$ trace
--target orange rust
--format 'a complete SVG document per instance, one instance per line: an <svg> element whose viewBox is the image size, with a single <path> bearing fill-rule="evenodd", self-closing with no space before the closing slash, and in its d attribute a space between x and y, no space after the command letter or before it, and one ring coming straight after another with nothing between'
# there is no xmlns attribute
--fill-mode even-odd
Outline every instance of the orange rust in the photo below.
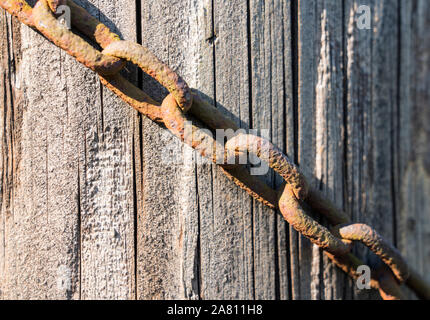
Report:
<svg viewBox="0 0 430 320"><path fill-rule="evenodd" d="M273 169L280 174L287 183L291 186L295 196L298 199L304 200L307 196L308 190L309 188L305 178L300 172L295 164L290 161L286 155L266 139L256 136L248 134L240 134L227 141L226 148L230 162L237 163L238 157L249 152L254 154L262 160L268 163L269 167Z"/></svg>
<svg viewBox="0 0 430 320"><path fill-rule="evenodd" d="M68 0L67 3L71 10L72 22L72 26L77 28L78 30L91 39L95 41L103 48L104 48L113 42L121 40L119 36L111 31L108 27L88 13L85 9L78 5L72 0Z"/></svg>
<svg viewBox="0 0 430 320"><path fill-rule="evenodd" d="M51 10L55 13L58 7L62 5L65 5L67 1L65 0L47 0L49 6Z"/></svg>
<svg viewBox="0 0 430 320"><path fill-rule="evenodd" d="M119 41L110 43L103 51L103 53L114 57L125 59L137 65L146 73L162 84L175 98L180 108L185 112L189 110L192 104L192 97L191 90L183 79L175 72L162 62L151 52L148 49L141 45L131 41Z"/></svg>
<svg viewBox="0 0 430 320"><path fill-rule="evenodd" d="M355 256L354 254L350 253L340 256L336 256L324 250L324 254L339 268L353 279L356 280L359 276L357 272L358 267L365 264L362 260ZM379 290L379 284L375 274L372 271L370 283L371 288Z"/></svg>
<svg viewBox="0 0 430 320"><path fill-rule="evenodd" d="M215 107L210 103L200 97L196 90L191 89L193 96L193 102L191 107L189 113L193 115L198 119L203 122L212 129L221 129L228 130L226 129L238 130L239 126L233 121L225 116L219 109Z"/></svg>
<svg viewBox="0 0 430 320"><path fill-rule="evenodd" d="M220 143L204 130L200 130L196 125L192 124L192 121L186 117L179 107L177 102L173 94L169 94L164 100L162 104L161 111L165 126L182 141L189 145L203 156L209 158L212 162L217 163L223 162L224 158L224 148ZM186 122L190 122L191 124L190 128L186 128Z"/></svg>
<svg viewBox="0 0 430 320"><path fill-rule="evenodd" d="M208 135L193 124L191 130L185 130L185 122L193 120L181 111L174 96L170 93L164 100L162 104L162 111L164 122L167 128L181 140L195 149L202 155L210 159L215 163L219 163L224 162L226 156L222 145L217 142L212 136ZM277 193L263 182L248 172L244 166L232 167L224 165L220 167L225 175L237 185L246 191L257 200L265 204L271 208L277 207Z"/></svg>
<svg viewBox="0 0 430 320"><path fill-rule="evenodd" d="M167 108L160 108L157 103L142 91L120 76L115 74L125 63L120 60L105 56L59 24L61 28L55 24L56 20L50 11L65 3L65 0L40 0L33 9L24 0L0 0L0 6L32 28L36 28L50 40L100 75L102 83L135 109L157 122L163 122L170 130L203 155L210 157L215 163L220 158L225 161L226 154L214 154L207 152L211 145L217 150L222 148L209 138L194 125L190 135L184 131L183 123L190 120L179 109L179 105L185 111L191 107L190 112L212 128L237 129L236 125L210 104L193 94L184 81L165 66L148 66L149 73L156 78L167 78L164 85L174 94L165 99L166 104L172 106L172 113L166 112ZM280 201L285 206L283 212L296 226L305 235L325 249L336 252L336 256L326 251L326 255L337 265L352 277L357 276L356 268L364 263L351 253L342 253L347 245L335 237L341 229L335 229L335 236L307 216L299 207L300 203L295 197L304 198L310 206L326 216L333 225L349 222L348 216L320 194L317 190L293 189L297 181L292 179L288 167L283 176L291 181L290 192L281 196L288 196L296 202ZM368 242L368 246L379 252L385 263L391 266L393 270L381 271L372 272L371 286L379 289L383 299L400 298L402 294L394 274L402 281L406 279L406 283L421 299L430 299L430 286L412 269L408 279L406 264L398 253L390 251L392 249L388 243L384 243L383 239L373 233L367 238L353 232L359 241ZM66 1L72 11L72 25L106 49L109 45L113 48L120 45L114 43L120 41L119 36L111 32L108 28L71 0ZM221 164L222 171L240 187L245 190L258 200L273 208L277 207L277 195L275 191L255 177L250 175L244 166L229 167ZM284 155L279 155L277 150L272 166L275 170L283 171L285 163ZM145 55L148 61L152 62L150 55ZM263 146L270 143L262 141Z"/></svg>
<svg viewBox="0 0 430 320"><path fill-rule="evenodd" d="M0 6L7 11L12 15L16 17L23 23L31 27L34 27L34 23L32 17L32 8L26 1L22 0L2 0L4 1L0 1Z"/></svg>
<svg viewBox="0 0 430 320"><path fill-rule="evenodd" d="M336 237L326 228L311 218L303 209L295 195L292 187L287 184L282 192L279 202L279 208L285 220L297 231L309 239L313 243L332 254L338 256L344 255L350 251L350 247L344 243L340 239Z"/></svg>
<svg viewBox="0 0 430 320"><path fill-rule="evenodd" d="M124 61L116 58L104 55L94 48L80 37L74 34L58 21L56 19L52 14L46 0L39 0L33 9L32 15L35 26L41 33L55 44L64 50L86 66L91 69L102 75L113 75L120 71L125 65Z"/></svg>
<svg viewBox="0 0 430 320"><path fill-rule="evenodd" d="M260 202L272 209L278 209L277 197L278 199L277 192L271 188L265 183L259 179L254 176L250 175L249 171L243 166L238 166L231 168L221 167L221 171L232 181L238 186L245 191L255 199Z"/></svg>
<svg viewBox="0 0 430 320"><path fill-rule="evenodd" d="M351 225L342 226L337 228L340 235L343 239L362 242L365 245L374 253L381 258L384 263L389 266L396 277L400 282L404 282L409 277L409 273L407 264L397 249L392 246L387 242L373 229L367 225L363 224L349 224Z"/></svg>
<svg viewBox="0 0 430 320"><path fill-rule="evenodd" d="M306 200L306 202L315 210L326 217L332 225L335 225L347 223L349 219L348 215L343 211L336 207L330 200L323 197L320 191L313 189L315 188L310 188Z"/></svg>
<svg viewBox="0 0 430 320"><path fill-rule="evenodd" d="M399 283L392 271L387 265L381 264L374 272L375 276L377 279L379 286L379 292L381 296L384 300L401 300L406 299L402 291Z"/></svg>
<svg viewBox="0 0 430 320"><path fill-rule="evenodd" d="M103 85L104 85L113 92L124 101L135 109L139 112L143 114L153 121L160 123L164 123L162 118L161 109L157 102L150 97L123 77L120 75L115 75L113 76L100 76L100 79Z"/></svg>
<svg viewBox="0 0 430 320"><path fill-rule="evenodd" d="M417 296L421 299L426 300L430 300L430 287L427 282L423 279L423 277L414 270L411 268L409 268L410 275L408 279L406 281L406 285L414 291Z"/></svg>

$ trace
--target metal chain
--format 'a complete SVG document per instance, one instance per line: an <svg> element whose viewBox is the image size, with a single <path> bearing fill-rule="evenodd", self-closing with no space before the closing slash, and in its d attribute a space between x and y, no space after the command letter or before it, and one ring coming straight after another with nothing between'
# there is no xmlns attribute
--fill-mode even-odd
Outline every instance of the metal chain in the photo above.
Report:
<svg viewBox="0 0 430 320"><path fill-rule="evenodd" d="M369 226L362 224L351 224L347 215L330 201L324 198L318 190L311 188L305 177L283 152L265 139L249 134L240 134L228 140L224 146L194 122L190 114L212 129L239 129L235 123L227 118L216 108L202 99L187 85L185 81L147 49L137 43L121 40L119 36L71 0L39 0L33 8L24 0L0 0L0 6L28 26L42 33L45 37L99 75L102 84L139 112L156 122L162 124L180 139L201 154L219 165L226 176L257 200L274 209L279 209L284 218L296 230L323 250L328 257L341 269L355 279L361 275L357 273L357 268L364 263L351 252L353 241L362 242L384 262L371 271L371 287L379 290L383 299L400 299L404 297L399 286L404 283L422 299L430 299L430 285L411 269L398 251ZM119 72L125 65L126 60L134 63L168 89L170 93L160 105L147 94L122 77ZM247 171L245 164L237 164L240 156L250 152L264 161L286 181L277 192ZM69 30L57 20L54 14L58 6L66 4L71 10L72 26L104 48L101 53L89 43ZM312 219L306 212L308 207L325 216L333 228L329 229ZM191 130L185 129L188 122L193 123Z"/></svg>

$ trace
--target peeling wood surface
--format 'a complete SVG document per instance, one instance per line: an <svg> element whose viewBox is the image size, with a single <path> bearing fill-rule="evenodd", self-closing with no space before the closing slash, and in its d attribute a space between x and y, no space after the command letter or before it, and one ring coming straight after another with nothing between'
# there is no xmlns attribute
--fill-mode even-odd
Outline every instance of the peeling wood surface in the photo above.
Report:
<svg viewBox="0 0 430 320"><path fill-rule="evenodd" d="M217 167L203 160L161 127L142 117L101 86L97 77L40 36L2 11L0 17L1 78L0 85L2 123L0 127L1 170L0 209L0 299L360 299L379 298L374 292L356 290L352 281L329 262L320 250L289 227L278 213L254 201L225 177ZM233 1L223 0L139 0L135 1L81 0L81 4L125 39L141 42L175 70L204 98L214 104L242 128L257 128L298 163L313 185L349 213L353 221L368 223L396 245L418 271L427 278L430 253L425 245L430 241L430 174L429 95L430 7L427 0L402 1L394 0L266 0ZM167 91L131 66L123 73L160 101ZM359 30L356 25L358 6L365 4L371 9L371 30ZM280 177L268 172L263 178L275 188L282 183ZM368 264L375 258L361 246L355 250ZM314 213L314 217L323 223L325 219Z"/></svg>

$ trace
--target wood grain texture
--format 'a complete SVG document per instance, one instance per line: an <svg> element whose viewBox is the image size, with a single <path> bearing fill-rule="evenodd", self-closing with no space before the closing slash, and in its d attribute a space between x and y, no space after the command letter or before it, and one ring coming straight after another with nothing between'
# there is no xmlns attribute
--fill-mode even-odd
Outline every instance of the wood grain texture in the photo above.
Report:
<svg viewBox="0 0 430 320"><path fill-rule="evenodd" d="M254 252L253 223L253 210L252 201L247 194L230 183L217 167L213 169L213 211L210 217L212 226L202 232L202 240L201 245L207 245L210 249L211 259L204 262L205 267L210 273L210 279L202 278L203 286L207 287L208 294L218 299L228 297L235 299L251 299L255 297L254 284ZM214 97L217 107L223 110L242 128L249 129L250 121L250 104L248 52L248 13L247 1L234 1L214 0L213 5L214 33L217 37L214 50L215 78L215 88Z"/></svg>
<svg viewBox="0 0 430 320"><path fill-rule="evenodd" d="M142 291L140 297L151 298L167 297L190 298L276 298L282 292L282 297L288 297L288 270L286 250L286 225L273 212L253 203L249 196L228 181L218 168L199 159L187 164L181 145L154 125L144 120L142 145L143 167L142 215L139 219L139 245L138 286ZM241 127L248 129L253 119L261 129L265 124L272 137L277 137L279 146L284 146L284 109L291 108L290 39L289 5L275 1L271 2L252 1L248 7L247 2L213 1L170 2L158 1L148 3L144 1L142 5L142 26L143 42L177 70L205 98L212 101ZM163 151L158 152L155 144L167 145L170 151L180 155L181 165L165 166L162 161ZM151 90L161 98L163 91L152 85ZM160 220L167 225L165 233L159 230ZM272 98L262 93L269 89L277 96ZM156 177L161 175L166 178L162 182ZM165 265L164 269L156 269L160 264ZM251 83L250 71L255 77ZM250 87L257 88L253 94ZM254 119L249 115L255 111ZM253 214L254 205L258 213ZM278 274L282 269L282 280ZM259 36L262 31L266 38ZM250 99L254 100L252 109ZM255 57L251 63L250 56ZM285 77L285 67L288 71Z"/></svg>
<svg viewBox="0 0 430 320"><path fill-rule="evenodd" d="M343 68L343 40L342 27L343 1L299 1L298 6L298 78L298 160L300 167L307 177L314 188L319 189L338 206L343 208L344 173L343 168L344 147ZM298 284L293 284L293 297L299 299L337 299L346 298L345 293L347 286L344 275L331 265L316 246L312 246L308 240L300 236L297 243L292 243L297 249L298 254L294 257L296 261L293 265L293 274L298 276ZM323 222L319 216L314 217Z"/></svg>
<svg viewBox="0 0 430 320"><path fill-rule="evenodd" d="M396 189L397 227L398 243L399 247L409 263L430 282L429 268L430 262L430 250L427 244L430 242L430 201L428 196L430 192L430 129L429 125L430 115L430 110L429 106L430 96L429 90L430 86L430 35L428 31L430 27L430 3L426 0L421 1L400 2L401 21L400 36L401 47L400 58L399 90L400 98L396 126L397 140L396 148L397 160L394 175ZM414 298L413 293L408 296Z"/></svg>
<svg viewBox="0 0 430 320"><path fill-rule="evenodd" d="M78 202L78 177L76 143L77 122L73 121L72 115L68 110L66 101L65 80L61 75L61 54L59 49L49 43L33 31L24 26L17 27L18 21L8 18L2 11L2 25L7 28L5 35L9 52L4 57L9 66L1 72L11 80L5 85L7 101L5 113L10 115L10 132L6 132L11 139L2 147L8 151L8 159L4 164L10 164L3 173L12 180L5 190L9 197L2 201L3 237L4 252L2 262L3 267L2 290L4 299L66 299L79 297ZM42 92L39 88L50 88Z"/></svg>
<svg viewBox="0 0 430 320"><path fill-rule="evenodd" d="M137 298L142 299L194 299L199 297L198 258L198 207L195 163L189 150L175 137L147 119L143 119L142 124L141 151L141 167L137 174L142 176L142 210L139 210L138 226L137 277ZM204 24L203 16L189 15L189 11L202 13L203 8L198 2L168 1L142 1L142 42L162 60L169 65L187 80L195 73L198 60L193 51L201 38ZM166 90L153 82L145 81L144 87L160 101L166 94ZM175 155L175 159L168 156Z"/></svg>
<svg viewBox="0 0 430 320"><path fill-rule="evenodd" d="M10 153L10 161L15 162L12 195L13 206L4 211L3 219L4 259L2 263L5 274L2 289L5 298L32 299L85 299L134 298L134 228L132 144L133 140L133 111L101 89L97 76L33 31L23 26L18 34L20 47L6 57L11 61L16 53L23 56L13 62L14 69L8 72L15 78L10 83L12 92L16 93L11 105L16 108L15 114L23 119L12 123L17 136L16 146ZM135 23L123 10L109 2L95 1L96 7L85 1L83 3L92 13L111 25L115 24L129 39L135 36ZM9 32L9 50L17 43Z"/></svg>
<svg viewBox="0 0 430 320"><path fill-rule="evenodd" d="M347 75L347 101L346 109L347 143L346 165L348 196L348 210L353 220L369 224L389 241L396 244L395 232L396 220L395 202L396 196L393 192L396 183L393 179L394 169L396 137L395 132L396 128L398 101L398 70L399 60L398 55L399 47L397 27L399 23L398 8L398 1L348 1L345 10L346 53ZM360 5L367 5L371 10L371 29L360 30L356 25L357 11ZM364 262L370 265L375 261L374 257L367 249L359 248L357 252ZM365 290L354 293L364 299L378 296Z"/></svg>
<svg viewBox="0 0 430 320"><path fill-rule="evenodd" d="M0 299L380 299L374 291L358 291L350 279L331 264L318 248L292 229L277 212L264 207L226 178L219 168L200 157L162 127L141 116L101 86L97 76L43 38L2 11L0 15L0 93L2 122L0 126ZM298 164L313 186L348 212L353 221L368 223L399 248L419 273L427 277L430 253L426 245L430 240L430 170L429 97L430 7L427 0L236 0L78 0L84 7L125 39L141 42L182 76L198 94L218 108L244 130L256 128ZM168 92L145 74L139 74L134 66L128 65L123 74L160 102ZM356 26L360 4L370 7L371 28L361 30ZM375 257L358 245L354 251L368 264L375 263ZM276 189L283 181L271 171L261 177ZM315 212L312 216L325 225L326 220Z"/></svg>
<svg viewBox="0 0 430 320"><path fill-rule="evenodd" d="M286 136L287 126L294 128L292 108L293 101L292 96L291 28L291 8L289 2L275 1L250 1L249 11L250 15L250 53L250 63L251 77L250 81L251 95L251 120L252 128L266 131L260 132L280 148L286 150L286 140L292 141L295 136ZM289 295L288 259L287 250L288 239L287 224L279 214L254 200L253 205L253 215L255 286L255 299L273 299L280 298L287 299ZM283 180L271 172L266 175L266 182L277 190ZM295 153L288 153L291 158Z"/></svg>
<svg viewBox="0 0 430 320"><path fill-rule="evenodd" d="M69 100L76 104L71 109L82 108L79 141L80 162L79 167L81 242L81 299L131 299L135 297L135 255L134 234L135 218L133 176L134 155L133 150L136 112L101 85L97 76L87 70L78 72L78 77L83 77L80 85L76 85L75 69L70 69L68 80L73 82L68 91L73 96ZM107 0L81 2L85 8L114 31L119 32L123 39L136 40L136 23L134 12L135 2L131 0L122 1L121 7L115 2ZM124 75L133 78L130 66ZM67 61L66 66L73 65ZM86 94L82 95L83 89Z"/></svg>

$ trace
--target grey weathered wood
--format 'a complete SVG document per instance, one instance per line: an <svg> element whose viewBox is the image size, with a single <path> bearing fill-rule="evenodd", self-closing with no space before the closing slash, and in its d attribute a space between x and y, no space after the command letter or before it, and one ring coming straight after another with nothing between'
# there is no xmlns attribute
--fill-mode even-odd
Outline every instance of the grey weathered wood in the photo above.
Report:
<svg viewBox="0 0 430 320"><path fill-rule="evenodd" d="M210 279L202 278L203 286L207 287L208 293L215 298L251 299L255 297L254 285L253 250L253 226L252 219L253 215L252 200L243 192L230 183L218 168L214 168L212 173L213 179L213 211L210 217L212 226L203 231L201 245L207 245L210 249L210 260L202 260L203 267L210 272ZM226 111L241 128L249 128L250 115L249 68L248 61L247 4L244 0L236 2L220 0L213 1L214 33L216 37L214 52L215 78L215 88L214 97L217 107Z"/></svg>
<svg viewBox="0 0 430 320"><path fill-rule="evenodd" d="M343 186L344 180L343 163L344 159L343 102L343 67L342 1L300 1L298 5L298 63L298 161L302 170L308 177L313 187L321 190L324 195L334 201L339 207L343 208ZM300 236L298 240L298 255L291 259L297 260L293 267L299 269L292 272L299 277L298 284L293 285L293 297L301 299L335 299L346 298L344 275L331 265L316 246L312 246L307 239ZM323 221L316 215L316 219Z"/></svg>
<svg viewBox="0 0 430 320"><path fill-rule="evenodd" d="M430 3L424 0L400 2L401 21L400 38L401 47L400 56L401 62L399 88L400 98L396 126L397 139L396 150L398 157L394 173L396 198L397 226L398 244L401 251L410 263L426 280L430 281L429 267L430 263L430 253L428 245L430 241L430 201L428 196L430 192L430 151L429 147L430 135L429 121L430 121L429 95L430 81L430 61L429 57L430 45Z"/></svg>
<svg viewBox="0 0 430 320"><path fill-rule="evenodd" d="M147 119L143 119L142 128L142 167L138 174L142 174L142 211L139 210L138 227L137 267L138 271L137 282L137 297L143 299L172 299L197 298L199 294L198 263L198 209L195 164L193 160L184 160L184 151L188 150L173 136ZM195 76L198 60L194 53L200 54L196 47L204 34L203 8L200 3L183 3L183 1L142 1L142 36L143 44L153 51L156 55L188 80ZM157 86L145 87L160 100L165 95L166 91ZM177 155L178 161L171 163L167 156L168 152ZM196 10L200 15L196 16Z"/></svg>
<svg viewBox="0 0 430 320"><path fill-rule="evenodd" d="M396 222L395 201L396 197L393 193L395 185L393 164L396 156L396 139L395 128L397 121L398 95L398 52L399 48L397 27L399 22L397 1L388 1L348 1L345 12L346 55L348 85L347 90L347 153L346 157L347 161L346 167L348 192L348 209L354 221L360 221L371 225L387 239L395 244L395 228ZM357 16L357 8L361 5L369 5L372 15L371 30L359 30L354 22ZM357 251L366 263L373 263L368 250L358 249ZM369 293L365 291L357 294L365 298L369 298Z"/></svg>
<svg viewBox="0 0 430 320"><path fill-rule="evenodd" d="M183 297L184 291L190 297L198 294L197 289L189 279L200 281L200 296L204 298L275 298L279 289L284 297L288 295L287 262L286 255L277 258L275 215L265 208L264 214L258 213L259 218L252 220L251 199L226 179L219 169L209 164L197 163L197 182L194 177L194 164L170 167L160 166L162 153L158 153L152 141L147 144L146 139L153 140L154 130L143 137L144 176L143 181L143 202L145 218L139 218L140 234L147 234L141 240L138 270L143 270L138 277L142 283L142 297ZM262 16L261 3L253 3L247 8L246 3L214 2L189 3L156 1L150 4L142 3L143 42L171 65L179 65L177 69L189 83L210 100L215 98L217 107L222 109L240 125L246 128L250 125L249 83L245 80L251 67L248 56L249 52L256 55L253 72L256 78L253 88L265 87L261 81L268 77L266 88L272 83L272 91L277 97L276 103L271 104L270 96L264 97L260 91L253 93L256 127L262 127L259 122L275 113L274 119L267 127L283 146L283 108L277 109L277 104L284 105L284 90L291 90L291 79L286 81L288 87L284 89L284 68L290 69L290 56L285 55L286 67L282 51L289 39L289 19L283 19L284 15L289 15L289 5L274 2L269 5ZM171 219L184 219L180 210L176 209L179 202L180 197L189 221L179 227L173 220L163 220L169 227L169 238L158 230L160 205L169 212ZM269 36L265 41L251 31L251 40L256 44L248 48L248 11L251 25L255 32L262 30ZM193 270L188 266L191 278L184 279L185 274L179 272L181 268L187 269L187 263L193 263L197 259L200 270ZM166 141L160 133L154 144L177 144L169 135ZM168 255L175 262L158 271L154 270ZM285 251L285 230L279 232L279 250ZM154 179L160 189L169 188L170 195L165 196L152 186ZM278 275L277 268L283 271L282 286L277 289ZM179 154L182 149L179 144L171 148ZM187 193L175 189L175 184L187 189ZM264 53L269 54L273 49L272 58L264 59ZM162 247L158 244L164 240L171 245ZM200 229L193 229L192 223L199 222ZM177 26L191 24L193 28L181 28ZM190 236L181 239L181 230ZM155 178L162 174L166 179L161 181ZM188 177L187 184L183 182L184 174ZM272 48L265 48L262 44L271 44ZM186 39L186 46L177 39ZM153 125L144 120L144 127ZM261 57L257 55L256 49L262 51ZM285 223L281 221L280 226L285 229ZM148 234L157 234L148 239ZM160 167L150 166L151 162ZM257 45L261 40L261 50ZM271 9L275 4L277 10Z"/></svg>
<svg viewBox="0 0 430 320"><path fill-rule="evenodd" d="M0 225L0 299L20 298L81 299L356 299L378 298L375 292L357 291L352 281L332 265L317 247L291 229L277 212L263 207L227 179L219 169L196 155L163 128L142 117L100 85L97 76L39 35L2 12L0 16L1 79L0 88L2 123L0 127L1 170ZM347 211L353 220L368 223L397 245L415 268L428 279L430 219L427 195L430 191L429 152L429 37L430 6L427 1L367 0L232 1L224 0L81 1L87 9L127 40L139 40L180 74L198 93L230 117L242 128L268 129L268 137L300 165L314 187ZM355 22L359 4L371 7L372 30L359 30ZM139 85L159 101L168 93L146 75ZM276 188L283 181L271 172L262 178ZM369 264L375 259L363 247L354 250ZM129 65L123 73L133 82L137 80L136 68ZM314 218L325 224L326 220L315 212ZM176 154L176 161L167 156Z"/></svg>
<svg viewBox="0 0 430 320"><path fill-rule="evenodd" d="M3 65L2 74L10 80L3 83L6 104L2 107L10 122L6 128L2 145L4 164L2 170L4 181L2 191L2 241L3 245L1 287L3 299L56 299L79 298L79 266L78 191L77 138L76 134L78 122L73 118L75 111L67 109L66 80L62 75L61 62L64 56L59 50L26 26L18 26L19 22L2 13L2 24L4 35L2 55Z"/></svg>
<svg viewBox="0 0 430 320"><path fill-rule="evenodd" d="M267 130L267 138L280 148L285 149L286 138L285 134L287 125L292 126L292 114L286 115L285 113L292 108L292 79L291 42L291 21L290 16L291 10L289 2L273 1L250 1L249 13L250 17L250 40L251 96L251 120L252 128L263 130ZM289 286L287 255L287 224L278 214L254 200L253 205L254 258L255 278L255 299L270 299L281 298L285 299L289 297L288 284ZM276 188L283 182L279 177L274 178L272 171L266 178L266 182Z"/></svg>
<svg viewBox="0 0 430 320"><path fill-rule="evenodd" d="M93 73L80 67L79 72L74 69L69 69L67 80L72 82L68 91L72 96L69 100L74 104L70 108L74 110L81 108L80 122L79 149L80 208L81 230L81 299L130 299L135 297L134 227L135 221L133 178L133 168L134 119L137 113L106 89L102 89L98 79ZM135 1L130 0L122 1L120 7L117 3L107 0L101 1L88 1L82 2L88 11L114 30L119 31L123 39L136 40L136 27L134 11ZM74 65L67 60L66 67ZM80 77L81 81L77 82L75 77ZM86 94L82 95L83 89Z"/></svg>
<svg viewBox="0 0 430 320"><path fill-rule="evenodd" d="M28 27L21 27L21 32L8 37L10 47L21 39L20 46L15 54L22 54L20 61L11 72L15 80L11 82L13 90L17 89L15 111L17 115L22 114L22 120L14 123L18 138L10 159L17 162L13 182L13 205L5 216L4 232L5 244L4 263L5 281L2 285L5 298L48 298L55 299L78 298L134 298L134 228L132 144L134 112L104 90L102 95L98 77ZM108 1L103 2L97 1L90 11L104 20L109 19L122 31L124 36L132 39L135 35L135 23L128 13ZM134 1L127 4L133 7Z"/></svg>

